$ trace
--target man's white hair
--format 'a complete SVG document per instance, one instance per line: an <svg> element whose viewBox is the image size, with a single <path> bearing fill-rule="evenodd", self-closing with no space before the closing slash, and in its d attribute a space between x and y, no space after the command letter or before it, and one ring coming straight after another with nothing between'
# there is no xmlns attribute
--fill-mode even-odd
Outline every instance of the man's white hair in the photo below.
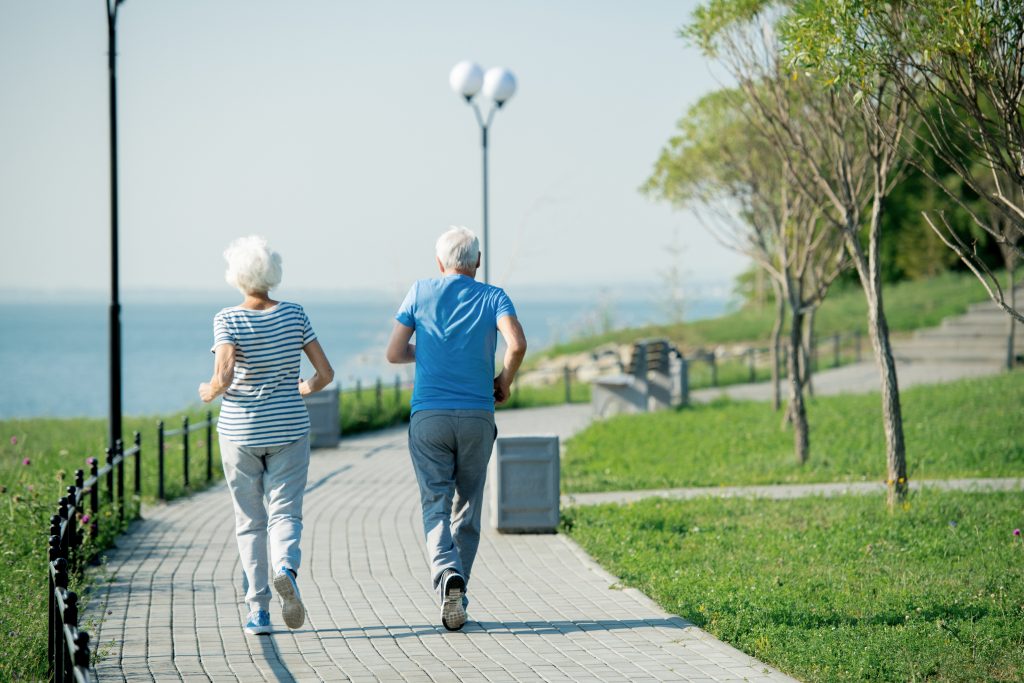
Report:
<svg viewBox="0 0 1024 683"><path fill-rule="evenodd" d="M436 255L446 270L474 270L477 266L480 253L479 240L473 232L463 226L452 226L449 230L441 235L436 242Z"/></svg>
<svg viewBox="0 0 1024 683"><path fill-rule="evenodd" d="M265 238L258 236L246 236L232 241L223 254L228 265L224 280L244 294L266 293L277 286L282 278L282 258L277 252L271 251Z"/></svg>

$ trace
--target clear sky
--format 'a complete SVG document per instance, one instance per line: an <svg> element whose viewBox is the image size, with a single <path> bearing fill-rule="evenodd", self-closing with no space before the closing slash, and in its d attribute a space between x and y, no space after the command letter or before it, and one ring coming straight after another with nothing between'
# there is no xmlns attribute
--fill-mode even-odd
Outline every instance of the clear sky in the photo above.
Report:
<svg viewBox="0 0 1024 683"><path fill-rule="evenodd" d="M432 242L450 223L481 229L480 135L470 109L448 88L448 70L463 58L512 69L520 82L517 94L495 118L491 140L491 281L505 285L653 282L670 266L673 231L686 248L681 265L692 281L726 281L745 266L741 259L715 244L693 217L647 199L636 192L685 108L717 84L705 61L675 34L693 10L694 2L582 0L503 2L172 0L127 0L119 10L119 60L122 287L215 290L222 286L222 250L234 236L263 233L283 255L288 288L404 290L411 279L433 274ZM108 279L109 193L106 22L103 0L0 0L0 289L105 289Z"/></svg>

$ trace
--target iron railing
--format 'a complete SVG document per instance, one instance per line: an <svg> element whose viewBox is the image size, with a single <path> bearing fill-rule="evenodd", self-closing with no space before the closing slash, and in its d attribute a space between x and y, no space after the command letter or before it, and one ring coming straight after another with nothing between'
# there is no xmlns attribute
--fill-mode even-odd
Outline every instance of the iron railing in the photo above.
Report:
<svg viewBox="0 0 1024 683"><path fill-rule="evenodd" d="M101 513L111 509L115 534L123 529L127 514L134 518L138 515L142 484L142 449L140 432L133 432L133 446L125 450L121 440L117 440L113 449L106 449L104 465L96 458L88 458L89 479L81 468L75 471L74 480L58 503L57 514L51 517L48 542L49 617L48 656L49 680L61 683L90 683L97 678L91 666L90 636L79 624L79 596L69 588L70 579L79 575L86 564L94 558L99 545L85 541L99 539ZM183 469L184 486L189 487L189 433L206 429L206 480L212 480L212 432L216 421L209 410L205 421L190 425L186 416L181 428L167 432L161 420L157 426L158 499L165 500L164 472L165 438L181 435L184 454ZM132 504L125 498L125 467L129 460L134 461L132 485Z"/></svg>

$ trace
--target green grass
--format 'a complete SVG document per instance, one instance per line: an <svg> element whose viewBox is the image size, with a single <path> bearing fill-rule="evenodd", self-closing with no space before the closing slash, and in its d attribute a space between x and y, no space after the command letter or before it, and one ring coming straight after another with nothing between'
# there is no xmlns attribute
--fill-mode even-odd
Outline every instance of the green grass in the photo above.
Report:
<svg viewBox="0 0 1024 683"><path fill-rule="evenodd" d="M775 501L750 499L646 500L632 505L571 508L563 514L564 529L623 583L640 589L670 612L678 614L749 654L804 681L1019 681L1024 679L1024 548L1012 529L1024 527L1024 494L941 492L927 489L912 496L907 509L888 514L881 495Z"/></svg>
<svg viewBox="0 0 1024 683"><path fill-rule="evenodd" d="M6 570L0 573L0 634L6 635L4 648L0 648L0 680L41 680L46 677L47 625L47 581L46 554L49 517L56 513L57 501L73 481L75 469L89 470L85 459L96 456L103 463L107 424L103 419L62 419L36 418L21 420L0 420L0 549ZM205 487L205 433L200 431L190 434L190 488L183 485L183 449L181 436L167 439L165 453L166 497L174 498ZM157 491L156 442L156 419L147 418L125 418L125 435L139 429L143 439L142 484L143 498L154 499ZM111 510L104 510L101 501L100 538L91 541L95 550L105 549L120 530ZM213 441L214 480L222 476L216 436ZM129 464L125 479L126 498L130 496L135 468ZM188 413L194 424L204 420L206 412L195 410ZM88 586L78 576L72 579L72 587L81 593ZM182 412L167 421L168 431L181 425ZM138 500L125 501L132 510L137 508Z"/></svg>
<svg viewBox="0 0 1024 683"><path fill-rule="evenodd" d="M403 388L396 393L393 385L389 388L382 388L379 404L374 387L363 389L359 392L351 390L341 392L340 399L341 428L343 434L353 434L381 429L409 421L409 403L411 396L411 389Z"/></svg>
<svg viewBox="0 0 1024 683"><path fill-rule="evenodd" d="M608 342L624 344L646 337L667 337L682 348L693 348L739 342L756 342L764 344L769 339L775 312L768 306L762 309L746 308L716 318L673 325L654 325L641 328L617 330L606 334L578 339L552 347L532 356L531 362L560 355L578 353ZM972 274L951 272L930 279L904 282L886 286L883 293L886 314L891 332L899 332L937 325L943 318L964 313L970 304L988 299L984 288ZM816 315L815 332L819 339L838 333L866 332L866 300L859 287L849 286L831 292ZM865 337L865 356L871 354Z"/></svg>
<svg viewBox="0 0 1024 683"><path fill-rule="evenodd" d="M781 417L768 403L723 401L674 411L617 417L594 424L568 441L562 468L564 491L573 492L679 487L837 481L884 480L886 469L880 403L878 394L823 397L809 400L810 457L802 467L794 461L792 431L780 429ZM912 388L901 392L909 476L913 479L994 476L1024 476L1024 444L1020 431L1024 421L1024 370L986 378Z"/></svg>

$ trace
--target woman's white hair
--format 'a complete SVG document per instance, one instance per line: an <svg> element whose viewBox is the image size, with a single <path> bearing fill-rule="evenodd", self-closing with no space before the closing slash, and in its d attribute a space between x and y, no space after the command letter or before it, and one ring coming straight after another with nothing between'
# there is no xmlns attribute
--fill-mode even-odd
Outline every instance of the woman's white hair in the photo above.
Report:
<svg viewBox="0 0 1024 683"><path fill-rule="evenodd" d="M474 270L477 266L480 253L479 240L473 232L464 227L452 225L451 229L441 235L436 242L436 255L446 270L458 269L463 270Z"/></svg>
<svg viewBox="0 0 1024 683"><path fill-rule="evenodd" d="M282 278L282 259L278 253L270 250L266 239L259 236L248 236L233 240L224 252L224 257L228 265L225 275L225 281L245 294L266 293L277 286Z"/></svg>

